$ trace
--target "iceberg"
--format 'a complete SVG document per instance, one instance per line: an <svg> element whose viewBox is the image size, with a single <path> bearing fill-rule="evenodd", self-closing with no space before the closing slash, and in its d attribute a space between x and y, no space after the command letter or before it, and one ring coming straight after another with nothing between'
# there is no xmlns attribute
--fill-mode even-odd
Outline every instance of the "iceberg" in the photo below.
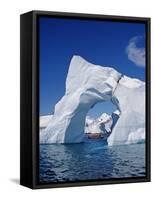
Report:
<svg viewBox="0 0 154 200"><path fill-rule="evenodd" d="M121 111L119 118L113 129L111 134L108 138L108 145L116 145L123 144L127 143L129 136L132 132L137 132L139 135L143 133L137 130L140 128L145 129L145 83L137 79L130 78L126 76L122 76L122 77L119 81L118 85L114 93L113 98L117 97L116 98L116 100L118 99L120 111Z"/></svg>
<svg viewBox="0 0 154 200"><path fill-rule="evenodd" d="M64 96L60 100L55 106L54 113L44 130L40 132L40 144L53 143L79 143L84 141L85 135L85 127L86 117L89 110L96 104L100 102L106 101L110 101L116 105L118 111L114 114L119 115L117 123L115 123L113 128L111 121L106 128L111 133L107 140L108 145L114 145L127 143L130 134L134 133L140 128L144 128L145 120L144 112L145 106L144 107L145 89L145 83L137 79L133 79L123 75L114 69L115 68L101 66L92 64L88 62L80 56L73 56L70 64L69 69L66 80L66 87ZM142 133L138 130L138 134ZM105 116L102 117L104 120ZM119 112L121 114L116 114Z"/></svg>

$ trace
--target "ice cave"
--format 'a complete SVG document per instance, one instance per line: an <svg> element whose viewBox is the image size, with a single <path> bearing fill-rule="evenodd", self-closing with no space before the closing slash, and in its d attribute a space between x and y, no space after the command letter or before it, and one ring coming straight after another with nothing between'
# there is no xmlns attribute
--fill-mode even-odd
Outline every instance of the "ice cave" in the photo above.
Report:
<svg viewBox="0 0 154 200"><path fill-rule="evenodd" d="M40 133L40 144L61 143L77 143L84 142L85 138L85 127L86 117L89 110L96 104L100 102L111 101L115 105L117 109L113 115L120 115L118 120L115 124L112 116L112 123L108 123L108 127L105 129L111 131L107 138L107 142L109 146L114 145L133 143L141 142L145 140L145 82L141 81L138 79L128 77L120 73L113 68L109 67L105 67L89 63L86 60L79 56L73 56L70 64L69 69L66 80L65 94L55 106L54 113L52 117L50 117L46 126ZM105 113L102 117L102 119L109 117Z"/></svg>

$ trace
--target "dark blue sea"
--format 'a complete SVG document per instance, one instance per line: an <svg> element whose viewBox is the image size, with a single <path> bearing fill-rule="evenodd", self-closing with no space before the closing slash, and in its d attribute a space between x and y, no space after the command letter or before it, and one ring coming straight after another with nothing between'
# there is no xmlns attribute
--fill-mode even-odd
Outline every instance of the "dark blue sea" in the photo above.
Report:
<svg viewBox="0 0 154 200"><path fill-rule="evenodd" d="M73 181L103 179L117 178L132 177L136 177L145 176L145 143L137 144L114 146L110 147L101 139L99 140L90 140L84 143L76 144L60 144L40 145L40 163L39 167L40 173L40 183L57 182L64 182Z"/></svg>

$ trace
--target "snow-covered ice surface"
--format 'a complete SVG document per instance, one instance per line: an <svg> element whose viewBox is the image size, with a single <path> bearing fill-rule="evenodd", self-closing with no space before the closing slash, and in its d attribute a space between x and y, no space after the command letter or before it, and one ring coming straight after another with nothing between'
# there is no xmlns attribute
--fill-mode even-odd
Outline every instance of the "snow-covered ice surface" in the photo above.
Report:
<svg viewBox="0 0 154 200"><path fill-rule="evenodd" d="M66 88L65 95L61 99L55 106L54 114L50 120L47 126L44 130L40 132L40 144L49 143L79 143L84 141L85 134L84 133L85 122L86 116L90 108L99 102L108 101L112 101L117 107L119 113L120 111L120 116L112 131L112 132L108 139L108 145L125 144L129 141L133 141L134 136L136 141L141 138L140 134L144 135L141 130L144 130L145 118L145 100L144 102L145 94L145 83L137 79L133 79L122 75L114 69L109 67L104 67L92 64L88 62L79 56L73 56L70 64L68 73L66 81ZM108 127L108 130L111 129L112 122Z"/></svg>

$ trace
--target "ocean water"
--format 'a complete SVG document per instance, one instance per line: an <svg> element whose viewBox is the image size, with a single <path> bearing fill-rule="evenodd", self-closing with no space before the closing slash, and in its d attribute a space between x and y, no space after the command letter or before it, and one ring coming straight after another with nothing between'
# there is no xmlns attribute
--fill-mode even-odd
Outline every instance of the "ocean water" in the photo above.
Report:
<svg viewBox="0 0 154 200"><path fill-rule="evenodd" d="M100 180L113 178L136 177L145 176L145 143L137 144L114 146L110 147L101 139L99 140L90 140L85 143L75 144L60 144L40 145L40 163L39 165L40 183L64 182L86 180Z"/></svg>

